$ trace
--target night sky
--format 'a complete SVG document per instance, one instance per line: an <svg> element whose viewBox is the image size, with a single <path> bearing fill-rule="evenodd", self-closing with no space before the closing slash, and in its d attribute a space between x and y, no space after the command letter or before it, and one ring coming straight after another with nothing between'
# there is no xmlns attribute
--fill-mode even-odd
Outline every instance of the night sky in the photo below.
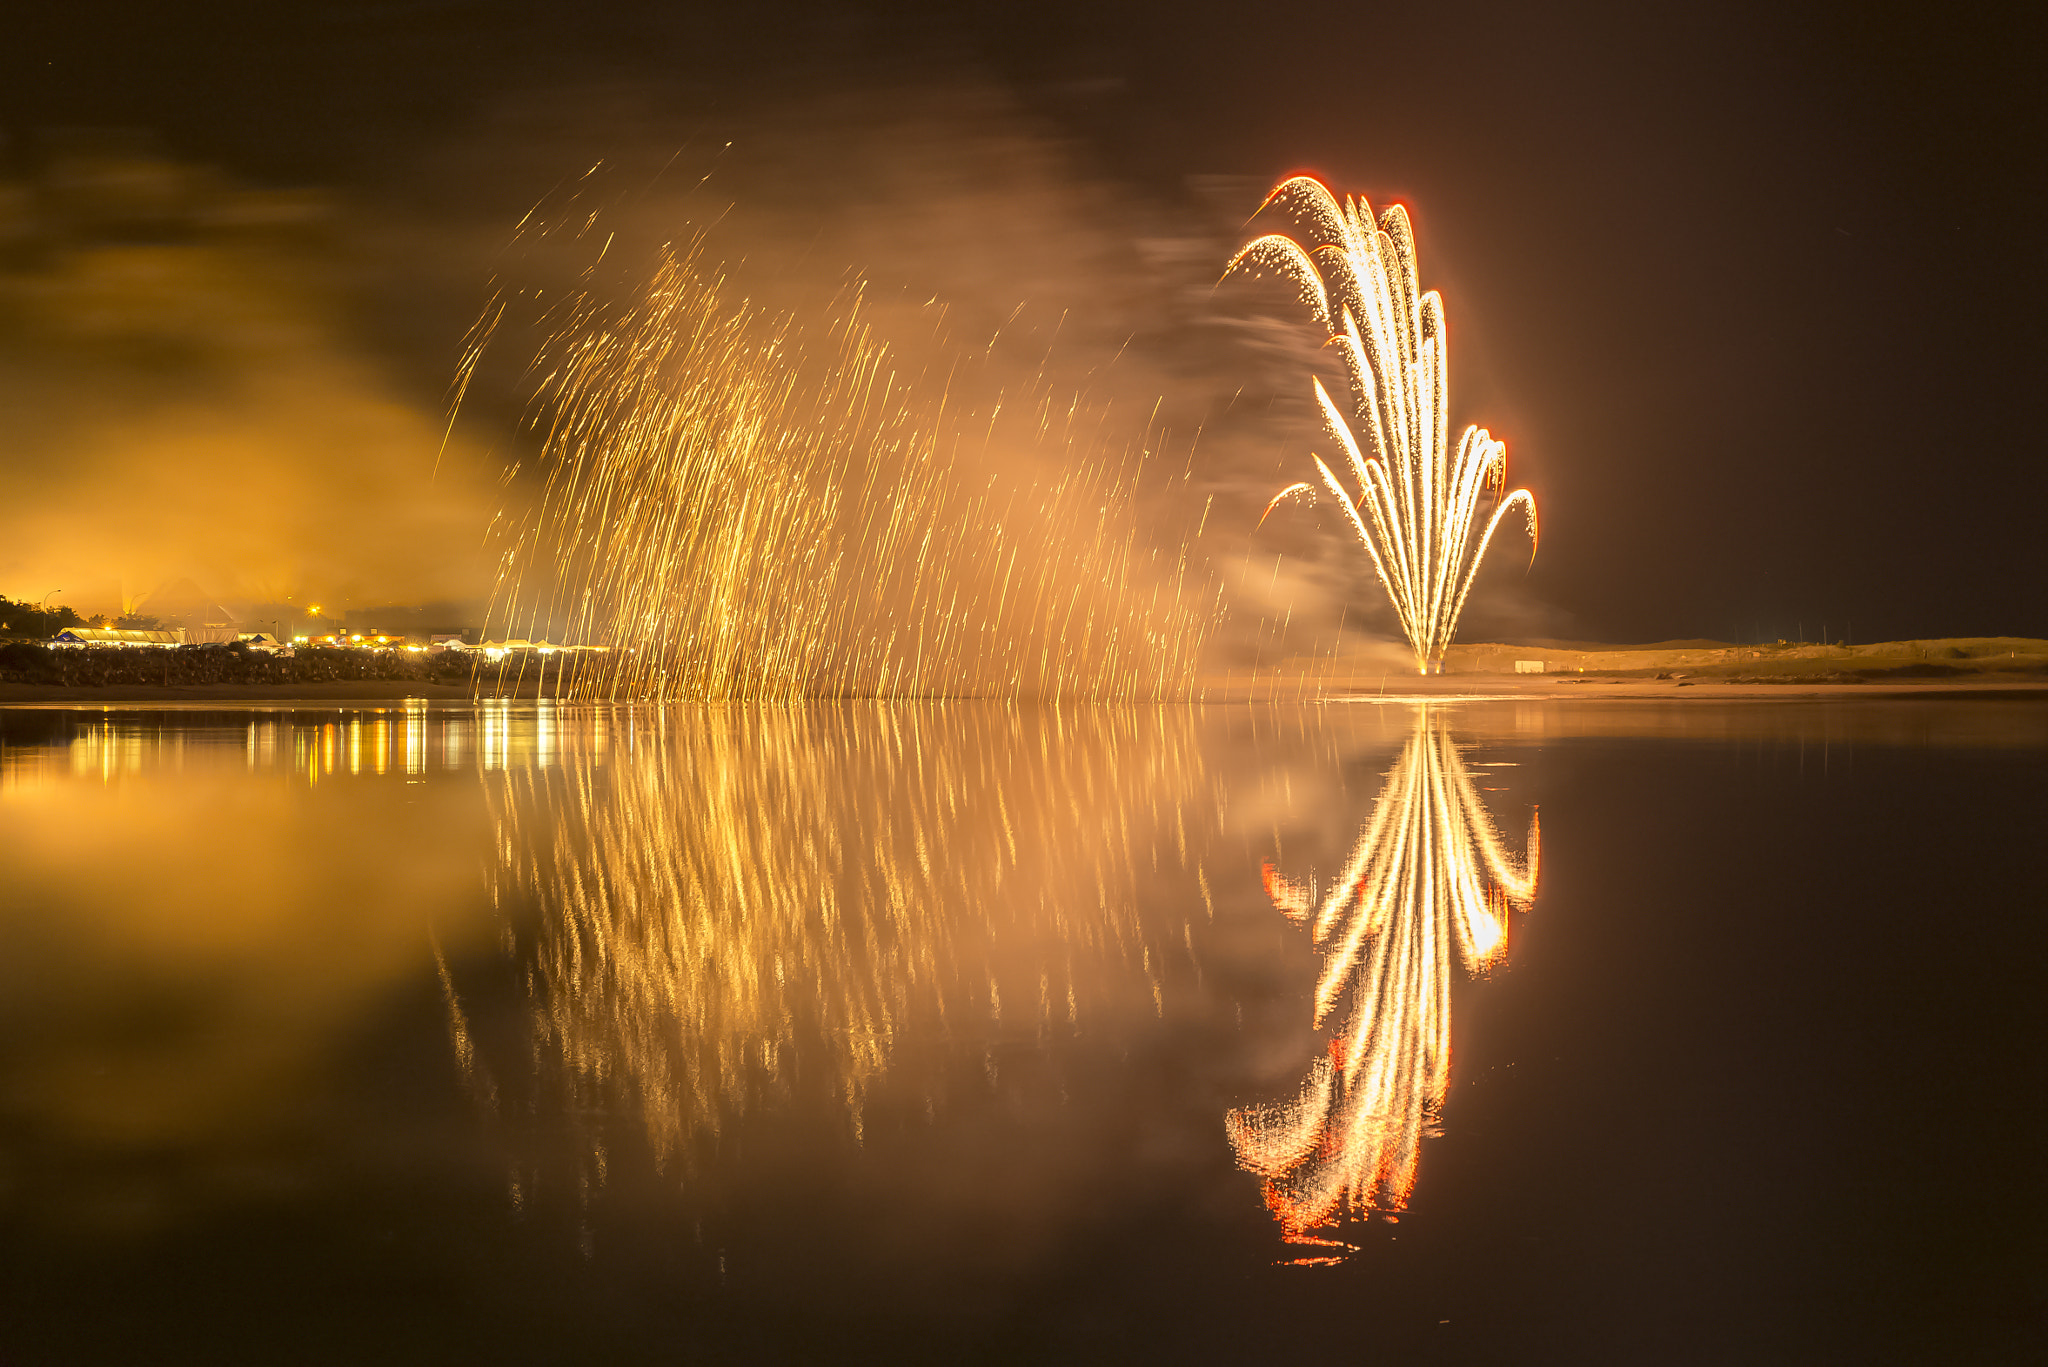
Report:
<svg viewBox="0 0 2048 1367"><path fill-rule="evenodd" d="M2048 488L2036 415L2047 287L2040 19L2023 9L1967 11L1901 5L1720 7L1052 5L949 6L331 2L45 5L11 19L4 101L8 177L33 181L74 128L146 130L166 156L210 165L246 186L322 186L369 224L337 277L349 336L407 403L437 414L465 327L486 294L488 243L583 158L736 142L730 193L774 200L774 167L803 159L744 160L768 129L812 117L841 151L894 133L860 114L938 90L987 92L1008 123L1055 148L1117 232L1202 240L1285 172L1309 168L1338 188L1407 204L1418 223L1423 283L1444 292L1452 338L1452 419L1483 423L1509 442L1511 478L1537 494L1544 540L1531 572L1489 564L1489 595L1464 633L1623 641L1781 636L2048 635L2038 512ZM1238 434L1195 456L1195 479L1255 513L1259 491L1302 476L1285 413L1261 437L1240 412ZM806 187L823 222L871 193L859 174L818 175ZM999 314L1005 277L998 233L976 279ZM1146 381L1168 391L1183 365L1162 345ZM32 458L0 446L0 474L17 486ZM1062 304L1085 316L1090 289Z"/></svg>

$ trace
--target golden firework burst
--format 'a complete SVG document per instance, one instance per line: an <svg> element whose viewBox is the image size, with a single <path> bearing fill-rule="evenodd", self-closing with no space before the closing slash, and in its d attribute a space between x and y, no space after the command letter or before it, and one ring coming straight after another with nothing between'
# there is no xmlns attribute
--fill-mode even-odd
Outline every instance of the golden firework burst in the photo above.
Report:
<svg viewBox="0 0 2048 1367"><path fill-rule="evenodd" d="M1336 499L1368 553L1415 655L1418 673L1437 672L1494 530L1512 506L1525 510L1533 546L1537 530L1535 502L1526 489L1505 492L1506 447L1481 427L1467 426L1453 450L1449 442L1446 336L1442 298L1420 289L1413 234L1405 209L1396 204L1375 218L1368 202L1349 196L1342 203L1314 177L1297 176L1278 185L1261 208L1282 204L1297 208L1316 232L1311 245L1277 232L1256 238L1234 255L1225 274L1248 265L1270 265L1295 281L1345 363L1353 391L1353 419L1349 419L1317 378L1312 384L1330 437L1342 447L1359 495L1352 494L1320 455L1313 456L1322 488ZM1317 491L1319 485L1302 481L1282 490L1268 506ZM1488 499L1492 512L1476 538L1472 532Z"/></svg>

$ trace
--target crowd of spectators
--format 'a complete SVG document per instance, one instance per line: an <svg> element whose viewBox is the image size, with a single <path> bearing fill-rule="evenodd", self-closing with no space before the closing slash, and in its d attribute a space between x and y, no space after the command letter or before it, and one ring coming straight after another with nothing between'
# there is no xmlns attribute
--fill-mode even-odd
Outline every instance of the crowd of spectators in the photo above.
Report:
<svg viewBox="0 0 2048 1367"><path fill-rule="evenodd" d="M0 681L70 687L248 685L311 683L366 680L424 683L468 684L476 667L473 657L460 651L410 652L405 650L299 646L292 656L271 656L240 643L162 648L95 647L66 649L19 641L0 645Z"/></svg>

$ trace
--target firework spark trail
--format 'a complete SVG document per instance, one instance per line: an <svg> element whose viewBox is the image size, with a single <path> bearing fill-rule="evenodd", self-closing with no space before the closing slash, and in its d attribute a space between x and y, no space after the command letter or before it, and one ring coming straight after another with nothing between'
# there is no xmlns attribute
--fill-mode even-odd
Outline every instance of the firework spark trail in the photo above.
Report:
<svg viewBox="0 0 2048 1367"><path fill-rule="evenodd" d="M729 300L726 278L702 264L700 243L664 251L632 307L610 312L584 296L554 307L532 373L547 479L536 514L516 530L504 557L490 619L505 636L532 637L548 622L606 653L566 656L551 690L575 699L973 696L1129 700L1189 696L1198 654L1218 611L1182 551L1162 573L1138 537L1135 501L1144 455L1130 456L1076 425L1077 394L1060 429L1050 423L1056 396L1042 370L1025 393L997 395L984 422L955 393L977 360L956 350L922 366L878 338L859 288L846 291L818 329ZM1038 481L992 464L996 448L1058 461L1059 477ZM472 340L459 381L463 389L506 310L494 303Z"/></svg>
<svg viewBox="0 0 2048 1367"><path fill-rule="evenodd" d="M1482 971L1505 956L1509 910L1526 910L1534 899L1540 834L1533 816L1525 861L1507 853L1440 714L1422 710L1341 876L1317 905L1313 890L1264 867L1266 886L1276 905L1293 920L1307 923L1324 958L1315 997L1315 1020L1319 1027L1349 991L1351 1012L1293 1101L1231 1110L1225 1125L1241 1166L1264 1177L1266 1198L1291 1242L1322 1243L1310 1233L1344 1214L1400 1211L1412 1188L1421 1141L1433 1128L1448 1086L1451 972L1454 961L1470 973Z"/></svg>
<svg viewBox="0 0 2048 1367"><path fill-rule="evenodd" d="M1342 450L1359 492L1356 499L1320 455L1312 455L1322 488L1334 497L1367 550L1423 674L1438 670L1492 535L1510 507L1524 509L1533 544L1537 530L1534 499L1526 490L1505 491L1506 447L1481 427L1466 427L1453 451L1449 443L1446 335L1441 297L1420 289L1413 234L1404 208L1395 204L1375 219L1367 201L1347 196L1341 204L1320 181L1300 175L1278 185L1260 208L1280 203L1297 207L1316 231L1310 247L1284 234L1265 234L1242 247L1224 273L1246 266L1270 266L1293 279L1343 359L1352 386L1353 416L1348 418L1317 378L1312 383L1327 432ZM1318 489L1304 481L1282 490L1266 508ZM1476 540L1472 531L1489 496L1492 510Z"/></svg>

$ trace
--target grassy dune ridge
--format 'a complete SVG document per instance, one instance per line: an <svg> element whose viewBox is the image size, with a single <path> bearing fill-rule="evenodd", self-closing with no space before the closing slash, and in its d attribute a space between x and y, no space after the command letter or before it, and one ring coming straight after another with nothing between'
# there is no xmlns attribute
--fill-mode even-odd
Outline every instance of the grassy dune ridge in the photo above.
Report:
<svg viewBox="0 0 2048 1367"><path fill-rule="evenodd" d="M1298 701L1366 696L1455 696L1476 693L1560 698L1580 695L1574 684L1620 685L1599 691L1607 697L1706 698L1770 695L1774 686L1799 685L1802 692L1839 697L1859 694L1982 695L1987 690L2012 690L2048 698L2048 640L2018 637L1959 637L1846 645L1818 643L1735 644L1708 640L1678 640L1639 645L1555 641L1455 644L1447 652L1442 675L1418 676L1405 645L1383 640L1364 642L1338 653L1296 655L1203 676L1203 697L1209 701L1249 700ZM1540 661L1541 672L1518 672L1517 662Z"/></svg>
<svg viewBox="0 0 2048 1367"><path fill-rule="evenodd" d="M1665 642L1638 646L1551 642L1518 645L1491 643L1452 646L1445 659L1446 674L1515 674L1517 661L1542 661L1545 674L1592 674L1652 678L1662 675L1730 683L1826 682L1841 683L1981 678L2008 674L2016 680L2048 677L2048 640L2014 637L1970 637L1899 641L1854 645L1818 643L1735 644L1695 640Z"/></svg>

